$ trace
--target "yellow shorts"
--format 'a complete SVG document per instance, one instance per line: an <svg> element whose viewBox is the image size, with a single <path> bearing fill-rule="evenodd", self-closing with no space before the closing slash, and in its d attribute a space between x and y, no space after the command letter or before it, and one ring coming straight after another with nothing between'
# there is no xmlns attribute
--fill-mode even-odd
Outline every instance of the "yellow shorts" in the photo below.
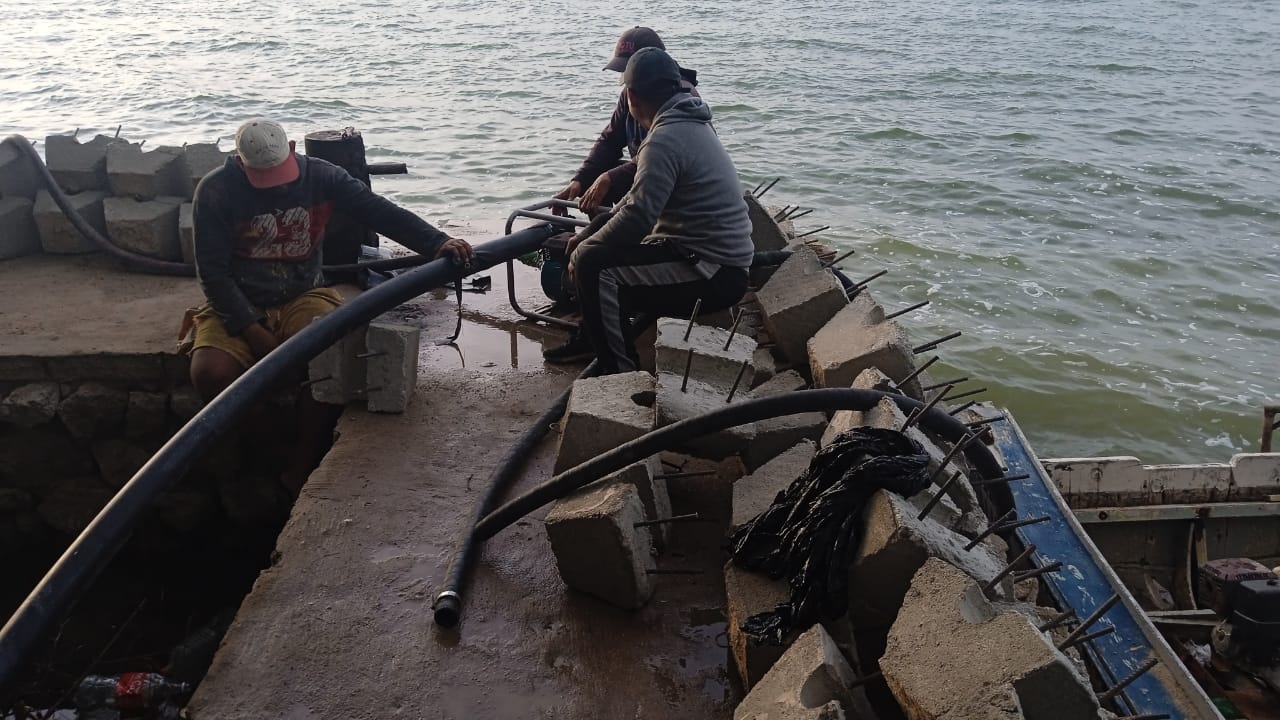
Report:
<svg viewBox="0 0 1280 720"><path fill-rule="evenodd" d="M317 288L308 291L284 304L265 309L267 327L280 343L300 332L316 318L326 315L344 302L342 294L334 288ZM229 354L247 369L256 359L247 342L242 337L229 335L221 318L216 314L211 305L205 303L193 317L195 329L192 351L204 347L213 347Z"/></svg>

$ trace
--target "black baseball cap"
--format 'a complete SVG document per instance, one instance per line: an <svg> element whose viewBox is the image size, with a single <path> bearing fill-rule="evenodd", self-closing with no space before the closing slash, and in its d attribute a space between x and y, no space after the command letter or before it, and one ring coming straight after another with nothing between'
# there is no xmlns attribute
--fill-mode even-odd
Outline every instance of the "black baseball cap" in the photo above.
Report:
<svg viewBox="0 0 1280 720"><path fill-rule="evenodd" d="M623 32L616 44L613 59L602 69L623 72L631 56L640 49L651 47L665 50L665 45L657 33L652 28L637 26Z"/></svg>
<svg viewBox="0 0 1280 720"><path fill-rule="evenodd" d="M654 47L640 49L633 54L627 63L622 80L627 87L638 92L666 88L680 88L682 78L679 65L665 50Z"/></svg>

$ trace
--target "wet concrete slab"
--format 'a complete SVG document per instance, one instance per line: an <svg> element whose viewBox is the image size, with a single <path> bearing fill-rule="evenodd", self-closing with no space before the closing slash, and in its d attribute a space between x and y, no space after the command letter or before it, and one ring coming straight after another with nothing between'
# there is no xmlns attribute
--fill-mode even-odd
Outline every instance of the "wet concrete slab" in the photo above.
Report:
<svg viewBox="0 0 1280 720"><path fill-rule="evenodd" d="M728 521L727 481L690 483L672 492L675 514L698 511L707 521L674 525L669 551L656 561L659 569L701 572L656 576L657 589L650 603L638 611L623 611L562 586L543 524L545 507L493 538L484 548L456 631L434 627L430 608L457 538L496 461L576 374L576 369L545 366L540 357L541 346L561 341L561 333L520 324L505 302L504 271L493 270L494 290L485 296L466 295L464 330L455 347L430 344L453 330L454 298L417 300L398 314L424 327L417 394L405 415L376 415L349 409L339 424L340 439L306 485L277 544L278 558L258 579L188 710L195 720L274 717L289 718L729 718L739 695L728 671L721 547ZM526 470L517 491L550 478L555 442L548 437ZM521 272L521 302L537 305L536 273Z"/></svg>

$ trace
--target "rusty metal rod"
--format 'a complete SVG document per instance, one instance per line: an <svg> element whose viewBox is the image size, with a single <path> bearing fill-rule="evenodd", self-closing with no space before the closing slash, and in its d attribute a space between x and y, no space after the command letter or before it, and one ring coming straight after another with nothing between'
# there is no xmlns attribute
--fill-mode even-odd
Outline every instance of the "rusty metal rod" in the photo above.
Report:
<svg viewBox="0 0 1280 720"><path fill-rule="evenodd" d="M923 391L931 391L949 385L957 385L970 380L967 376L958 378L942 382L935 383L931 385L922 388Z"/></svg>
<svg viewBox="0 0 1280 720"><path fill-rule="evenodd" d="M982 479L971 481L971 485L976 487L988 485L1001 484L1029 479L1032 476L1028 473L1018 475L991 479Z"/></svg>
<svg viewBox="0 0 1280 720"><path fill-rule="evenodd" d="M354 357L357 359L364 359L386 355L389 353L382 351L377 351L375 352L368 352L356 354Z"/></svg>
<svg viewBox="0 0 1280 720"><path fill-rule="evenodd" d="M764 189L757 193L753 193L757 199L758 199L768 192L773 186L783 178L781 177L777 177L764 188Z"/></svg>
<svg viewBox="0 0 1280 720"><path fill-rule="evenodd" d="M938 404L953 386L947 386L947 388L937 395L925 405L903 424L901 431L904 431L920 417Z"/></svg>
<svg viewBox="0 0 1280 720"><path fill-rule="evenodd" d="M997 534L1002 533L1022 527L1047 522L1051 520L1051 516L1046 515L1036 517L1008 522L995 530Z"/></svg>
<svg viewBox="0 0 1280 720"><path fill-rule="evenodd" d="M1057 646L1060 651L1074 643L1074 641L1086 632L1088 628L1100 618L1120 600L1120 596L1118 593L1113 595L1096 609L1088 616Z"/></svg>
<svg viewBox="0 0 1280 720"><path fill-rule="evenodd" d="M836 265L842 261L855 254L857 250L850 250L830 261L830 262L822 264L823 269L828 269Z"/></svg>
<svg viewBox="0 0 1280 720"><path fill-rule="evenodd" d="M750 364L750 360L744 360L728 395L725 402L727 404L731 402Z"/></svg>
<svg viewBox="0 0 1280 720"><path fill-rule="evenodd" d="M1103 629L1098 631L1085 634L1078 637L1067 646L1058 648L1061 650L1065 650L1071 647L1097 639L1111 634L1115 632L1115 626L1108 626Z"/></svg>
<svg viewBox="0 0 1280 720"><path fill-rule="evenodd" d="M793 206L788 205L783 207L780 211L773 216L774 222L780 222L785 216L788 210L790 210Z"/></svg>
<svg viewBox="0 0 1280 720"><path fill-rule="evenodd" d="M745 312L741 309L739 309L734 318L729 334L723 347L723 350L728 350L736 334L737 330Z"/></svg>
<svg viewBox="0 0 1280 720"><path fill-rule="evenodd" d="M977 395L987 391L989 389L984 387L946 398L950 401L953 401Z"/></svg>
<svg viewBox="0 0 1280 720"><path fill-rule="evenodd" d="M948 414L953 416L957 415L962 412L977 405L977 401L969 401L956 408L948 412Z"/></svg>
<svg viewBox="0 0 1280 720"><path fill-rule="evenodd" d="M930 477L929 482L931 485L938 478L952 460L956 456L979 437L977 434L971 433L964 436L953 445Z"/></svg>
<svg viewBox="0 0 1280 720"><path fill-rule="evenodd" d="M1124 690L1124 688L1155 667L1159 662L1158 658L1152 657L1147 660L1129 675L1122 679L1114 686L1102 694L1097 697L1100 704L1104 704L1111 701Z"/></svg>
<svg viewBox="0 0 1280 720"><path fill-rule="evenodd" d="M957 331L948 335L926 343L913 349L913 354L918 354L932 350L944 343L961 336L962 331Z"/></svg>
<svg viewBox="0 0 1280 720"><path fill-rule="evenodd" d="M963 547L965 551L970 551L988 537L996 532L1002 524L1010 520L1016 516L1016 509L1011 509L992 523L967 544Z"/></svg>
<svg viewBox="0 0 1280 720"><path fill-rule="evenodd" d="M691 365L694 354L694 350L691 346L688 351L687 358L682 381L681 392L687 392L687 384L691 368Z"/></svg>
<svg viewBox="0 0 1280 720"><path fill-rule="evenodd" d="M701 520L699 513L695 512L687 514L658 519L639 522L633 524L634 528L649 527L663 524Z"/></svg>
<svg viewBox="0 0 1280 720"><path fill-rule="evenodd" d="M931 301L926 300L895 312L885 316L885 320L891 320L921 308L928 306Z"/></svg>
<svg viewBox="0 0 1280 720"><path fill-rule="evenodd" d="M805 233L799 234L794 237L797 239L802 238L830 229L831 226L823 226L816 229Z"/></svg>
<svg viewBox="0 0 1280 720"><path fill-rule="evenodd" d="M854 284L853 288L860 288L864 287L871 282L887 274L889 270L882 270Z"/></svg>
<svg viewBox="0 0 1280 720"><path fill-rule="evenodd" d="M1013 580L1016 583L1043 575L1051 572L1055 572L1061 569L1063 565L1061 561L1055 561L1052 563L1026 572L1014 573Z"/></svg>
<svg viewBox="0 0 1280 720"><path fill-rule="evenodd" d="M683 465L678 466L673 463L667 463L678 470L678 472L656 475L654 479L664 480L683 479L712 476L718 473L714 470L679 472Z"/></svg>
<svg viewBox="0 0 1280 720"><path fill-rule="evenodd" d="M1030 557L1037 550L1036 545L1031 544L1021 553L1015 558L1003 569L999 572L989 581L982 586L984 594L989 592L997 586L1003 579L1014 571L1015 566Z"/></svg>
<svg viewBox="0 0 1280 720"><path fill-rule="evenodd" d="M899 428L899 432L905 432L916 420L920 414L920 408L915 408L907 415L901 427Z"/></svg>
<svg viewBox="0 0 1280 720"><path fill-rule="evenodd" d="M896 383L901 388L916 378L939 360L939 356L934 356L917 368L904 378Z"/></svg>
<svg viewBox="0 0 1280 720"><path fill-rule="evenodd" d="M695 302L692 313L687 325L683 338L684 341L688 341L693 327L700 310L702 299L698 298Z"/></svg>
<svg viewBox="0 0 1280 720"><path fill-rule="evenodd" d="M1072 618L1076 617L1076 612L1073 608L1057 615L1038 627L1039 632L1047 632L1061 625Z"/></svg>
<svg viewBox="0 0 1280 720"><path fill-rule="evenodd" d="M966 423L967 426L972 428L979 427L1008 419L1006 416L1001 415L999 416L992 417Z"/></svg>
<svg viewBox="0 0 1280 720"><path fill-rule="evenodd" d="M961 476L961 472L957 469L946 482L941 485L918 515L917 520L923 521L942 499L946 492Z"/></svg>
<svg viewBox="0 0 1280 720"><path fill-rule="evenodd" d="M307 387L323 382L328 381L334 378L331 376L326 376L318 378L312 379L304 381L300 383L300 387Z"/></svg>
<svg viewBox="0 0 1280 720"><path fill-rule="evenodd" d="M815 211L811 208L805 210L801 212L790 214L786 219L790 220L794 220L807 215Z"/></svg>

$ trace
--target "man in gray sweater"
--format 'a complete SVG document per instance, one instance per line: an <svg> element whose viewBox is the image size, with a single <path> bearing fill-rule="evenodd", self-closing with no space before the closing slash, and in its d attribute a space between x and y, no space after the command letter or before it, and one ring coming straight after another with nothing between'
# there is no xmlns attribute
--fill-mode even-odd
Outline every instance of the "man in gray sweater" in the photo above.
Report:
<svg viewBox="0 0 1280 720"><path fill-rule="evenodd" d="M641 313L663 316L688 316L699 299L704 313L736 305L746 291L753 252L750 221L736 169L712 127L709 107L682 88L680 66L660 48L643 48L631 57L623 77L630 112L648 132L636 155L637 171L632 189L611 212L574 237L569 246L569 275L577 290L583 317L581 328L566 345L543 353L549 362L571 362L596 354L607 374L637 369L637 355L627 335L631 317Z"/></svg>

